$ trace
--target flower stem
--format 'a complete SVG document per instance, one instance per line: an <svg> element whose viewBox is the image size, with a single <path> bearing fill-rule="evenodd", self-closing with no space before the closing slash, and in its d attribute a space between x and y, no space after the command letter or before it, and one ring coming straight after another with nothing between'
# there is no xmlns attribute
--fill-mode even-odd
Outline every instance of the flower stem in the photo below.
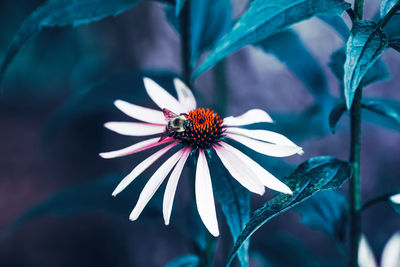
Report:
<svg viewBox="0 0 400 267"><path fill-rule="evenodd" d="M353 176L349 183L350 217L350 232L349 267L358 267L358 250L361 233L361 203L360 164L361 132L361 110L362 88L361 84L357 89L354 97L354 101L350 110L351 128L351 134L350 155L349 160L353 167Z"/></svg>
<svg viewBox="0 0 400 267"><path fill-rule="evenodd" d="M363 211L376 204L383 202L390 201L389 198L393 195L397 193L398 192L392 192L390 193L384 194L369 200L370 201L365 202L362 207L362 211Z"/></svg>
<svg viewBox="0 0 400 267"><path fill-rule="evenodd" d="M358 19L361 20L363 15L364 0L356 0L354 4L354 12Z"/></svg>
<svg viewBox="0 0 400 267"><path fill-rule="evenodd" d="M191 81L192 69L190 63L190 57L191 53L190 48L190 1L186 1L180 13L179 19L181 42L181 61L182 73L182 77L185 83L191 88Z"/></svg>
<svg viewBox="0 0 400 267"><path fill-rule="evenodd" d="M227 106L228 86L226 76L226 62L224 59L222 60L216 64L214 71L214 88L215 110L223 117L225 117L226 113Z"/></svg>

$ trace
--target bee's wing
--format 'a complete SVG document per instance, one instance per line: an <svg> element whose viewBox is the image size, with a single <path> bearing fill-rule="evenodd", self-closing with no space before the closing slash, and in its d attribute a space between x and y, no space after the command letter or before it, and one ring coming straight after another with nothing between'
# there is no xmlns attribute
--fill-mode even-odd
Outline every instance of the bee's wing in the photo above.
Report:
<svg viewBox="0 0 400 267"><path fill-rule="evenodd" d="M163 111L162 109L165 119L167 120L165 121L169 121L173 118L178 117L178 115L169 110L165 108L163 108Z"/></svg>

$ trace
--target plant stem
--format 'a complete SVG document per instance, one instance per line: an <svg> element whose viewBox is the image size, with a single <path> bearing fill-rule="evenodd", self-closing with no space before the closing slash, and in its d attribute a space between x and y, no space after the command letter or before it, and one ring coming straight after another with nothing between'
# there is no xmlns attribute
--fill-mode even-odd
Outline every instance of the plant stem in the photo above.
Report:
<svg viewBox="0 0 400 267"><path fill-rule="evenodd" d="M354 12L358 19L361 20L363 15L364 0L356 0L354 4Z"/></svg>
<svg viewBox="0 0 400 267"><path fill-rule="evenodd" d="M400 0L399 0L379 22L378 25L378 27L384 27L393 15L397 14L396 13L400 8Z"/></svg>
<svg viewBox="0 0 400 267"><path fill-rule="evenodd" d="M357 88L352 106L350 110L351 128L351 134L350 155L349 160L353 167L353 176L349 183L350 217L350 228L349 267L358 267L358 250L361 233L361 203L360 164L361 132L361 110L362 88L362 84Z"/></svg>
<svg viewBox="0 0 400 267"><path fill-rule="evenodd" d="M185 83L191 88L191 79L192 71L190 63L190 57L191 53L190 48L190 41L191 37L190 36L190 1L186 1L181 11L179 18L181 42L181 61L182 73L182 77Z"/></svg>
<svg viewBox="0 0 400 267"><path fill-rule="evenodd" d="M226 62L224 58L223 60L222 60L216 64L214 71L214 97L215 101L214 103L215 109L220 115L220 116L224 117L226 112L227 106L228 86L226 76Z"/></svg>

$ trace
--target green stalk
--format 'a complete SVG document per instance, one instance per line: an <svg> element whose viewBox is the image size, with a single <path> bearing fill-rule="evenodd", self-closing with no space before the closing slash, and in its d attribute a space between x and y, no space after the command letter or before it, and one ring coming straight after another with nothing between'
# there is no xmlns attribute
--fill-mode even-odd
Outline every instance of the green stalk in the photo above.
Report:
<svg viewBox="0 0 400 267"><path fill-rule="evenodd" d="M192 71L190 63L190 57L191 53L190 48L190 38L191 40L190 33L190 1L186 1L180 13L179 20L180 24L181 42L181 61L182 73L182 77L185 83L191 88L191 79Z"/></svg>
<svg viewBox="0 0 400 267"><path fill-rule="evenodd" d="M214 101L215 110L218 112L220 116L225 117L227 108L227 99L229 88L228 90L226 67L226 63L225 59L224 59L217 63L214 69L214 95L215 103Z"/></svg>
<svg viewBox="0 0 400 267"><path fill-rule="evenodd" d="M361 20L363 16L363 10L364 4L364 0L356 0L354 4L354 10L355 14L359 20Z"/></svg>

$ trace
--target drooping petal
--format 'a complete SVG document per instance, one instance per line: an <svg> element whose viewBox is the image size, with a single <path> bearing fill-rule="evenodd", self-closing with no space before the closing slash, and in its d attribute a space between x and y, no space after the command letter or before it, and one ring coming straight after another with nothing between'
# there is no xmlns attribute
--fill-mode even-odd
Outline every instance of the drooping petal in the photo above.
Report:
<svg viewBox="0 0 400 267"><path fill-rule="evenodd" d="M172 172L169 179L165 190L163 204L163 213L165 224L167 225L169 224L173 203L174 198L178 182L183 169L185 163L191 151L191 149L189 148L185 148L183 153L175 167Z"/></svg>
<svg viewBox="0 0 400 267"><path fill-rule="evenodd" d="M212 146L221 160L223 164L228 170L232 177L236 179L239 183L250 191L258 194L262 195L265 191L264 185L257 179L256 175L252 169L248 168L240 158L238 158L236 154L229 150L224 147L221 147L217 145Z"/></svg>
<svg viewBox="0 0 400 267"><path fill-rule="evenodd" d="M400 232L397 232L392 236L386 244L383 250L381 260L381 267L396 267L400 266Z"/></svg>
<svg viewBox="0 0 400 267"><path fill-rule="evenodd" d="M231 116L230 117L224 118L224 124L227 126L240 126L263 122L272 123L273 121L271 117L264 111L260 109L252 109L239 116L235 117Z"/></svg>
<svg viewBox="0 0 400 267"><path fill-rule="evenodd" d="M99 153L99 155L103 158L107 159L112 158L125 156L129 155L146 150L150 148L158 146L173 141L173 140L174 139L169 137L163 140L159 141L161 137L158 137L146 140L145 140L125 148L119 150L108 152Z"/></svg>
<svg viewBox="0 0 400 267"><path fill-rule="evenodd" d="M273 175L266 170L256 162L239 150L235 148L224 142L218 143L223 147L236 155L240 160L246 164L247 168L251 169L256 175L256 176L264 186L277 191L288 194L292 194L292 190L285 184L278 179Z"/></svg>
<svg viewBox="0 0 400 267"><path fill-rule="evenodd" d="M132 104L122 100L116 100L115 102L114 100L114 105L120 110L127 115L138 120L139 120L150 123L157 124L166 124L166 122L162 112L161 111L148 108Z"/></svg>
<svg viewBox="0 0 400 267"><path fill-rule="evenodd" d="M122 135L131 136L144 136L157 134L165 132L166 126L164 125L160 125L144 123L132 122L108 122L104 124L106 128Z"/></svg>
<svg viewBox="0 0 400 267"><path fill-rule="evenodd" d="M400 204L400 193L398 194L396 194L389 197L390 201L396 204Z"/></svg>
<svg viewBox="0 0 400 267"><path fill-rule="evenodd" d="M192 110L196 108L196 101L193 94L189 88L179 79L175 78L173 81L175 86L180 104L186 108L186 112Z"/></svg>
<svg viewBox="0 0 400 267"><path fill-rule="evenodd" d="M358 253L358 263L360 267L377 267L377 264L373 253L369 245L365 236L363 235L362 234L360 241Z"/></svg>
<svg viewBox="0 0 400 267"><path fill-rule="evenodd" d="M211 180L210 174L206 158L203 150L200 148L196 171L195 186L195 192L197 208L200 216L204 224L210 233L214 236L219 236L219 231L216 213L214 199Z"/></svg>
<svg viewBox="0 0 400 267"><path fill-rule="evenodd" d="M175 142L167 146L148 157L133 169L130 174L129 174L121 181L111 195L115 196L123 190L137 177L144 171L153 163L164 154L173 147L179 143Z"/></svg>
<svg viewBox="0 0 400 267"><path fill-rule="evenodd" d="M239 142L253 150L262 154L275 157L283 157L290 156L297 153L302 153L302 147L284 145L280 145L268 143L250 138L241 135L231 134L226 134L226 137L230 138L238 142Z"/></svg>
<svg viewBox="0 0 400 267"><path fill-rule="evenodd" d="M139 216L148 202L152 197L155 193L168 174L175 165L184 152L184 149L181 149L165 161L157 170L148 181L145 186L140 195L137 203L135 207L132 211L130 215L130 220L136 220Z"/></svg>
<svg viewBox="0 0 400 267"><path fill-rule="evenodd" d="M183 113L187 111L188 110L185 110L184 106L179 103L177 99L170 94L164 89L151 79L145 77L143 80L144 82L145 88L148 94L155 104L157 104L161 109L166 108L177 114Z"/></svg>
<svg viewBox="0 0 400 267"><path fill-rule="evenodd" d="M270 143L298 147L298 146L286 137L284 135L274 132L266 130L252 130L241 128L233 127L229 127L227 128L226 129L226 133L230 133L240 135Z"/></svg>

